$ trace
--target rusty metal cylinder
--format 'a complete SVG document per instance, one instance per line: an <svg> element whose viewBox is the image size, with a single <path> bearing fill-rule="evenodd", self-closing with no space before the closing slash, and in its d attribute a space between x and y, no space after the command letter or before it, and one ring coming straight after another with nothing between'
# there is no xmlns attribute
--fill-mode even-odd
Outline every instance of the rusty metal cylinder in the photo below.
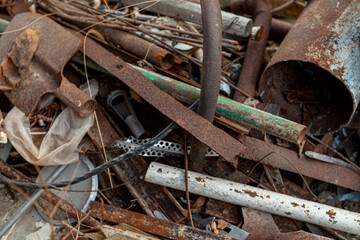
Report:
<svg viewBox="0 0 360 240"><path fill-rule="evenodd" d="M173 66L174 62L174 55L170 52L160 47L153 43L127 32L122 31L117 29L102 27L97 29L105 38L107 40L129 52L158 66L164 69L169 69Z"/></svg>
<svg viewBox="0 0 360 240"><path fill-rule="evenodd" d="M265 102L269 101L279 107L281 116L307 125L310 132L317 135L335 131L347 125L351 119L359 103L360 73L360 16L360 0L313 0L308 4L283 41L278 50L266 68L261 78L259 87L260 95Z"/></svg>

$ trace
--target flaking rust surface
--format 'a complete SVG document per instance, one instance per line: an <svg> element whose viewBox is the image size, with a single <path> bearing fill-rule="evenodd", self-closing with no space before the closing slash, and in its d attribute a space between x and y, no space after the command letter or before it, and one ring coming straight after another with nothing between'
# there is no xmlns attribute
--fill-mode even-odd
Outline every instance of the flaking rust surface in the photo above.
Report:
<svg viewBox="0 0 360 240"><path fill-rule="evenodd" d="M169 95L159 89L149 80L140 73L128 65L122 60L91 40L87 38L85 52L87 56L123 82L138 94L146 101L180 126L186 130L196 138L212 149L225 159L229 161L235 157L241 152L245 150L245 147L239 142L225 132L215 127L208 121L198 115L186 107Z"/></svg>

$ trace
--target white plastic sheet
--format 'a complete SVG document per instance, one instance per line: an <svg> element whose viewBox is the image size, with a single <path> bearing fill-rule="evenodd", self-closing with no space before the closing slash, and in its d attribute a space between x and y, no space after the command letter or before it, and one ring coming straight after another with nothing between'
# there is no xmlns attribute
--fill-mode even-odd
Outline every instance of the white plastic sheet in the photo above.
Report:
<svg viewBox="0 0 360 240"><path fill-rule="evenodd" d="M14 107L7 115L5 119L5 128L11 142L14 147L24 159L33 164L41 166L61 165L73 163L79 160L79 155L76 150L80 142L94 122L94 114L87 118L82 118L69 107L65 108L55 120L53 124L42 140L40 147L35 145L31 135L29 118L21 111L18 108Z"/></svg>

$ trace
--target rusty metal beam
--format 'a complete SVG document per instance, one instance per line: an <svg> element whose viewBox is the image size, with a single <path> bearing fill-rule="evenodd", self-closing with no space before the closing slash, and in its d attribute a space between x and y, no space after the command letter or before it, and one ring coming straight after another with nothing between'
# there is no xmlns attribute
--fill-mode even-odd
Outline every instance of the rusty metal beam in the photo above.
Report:
<svg viewBox="0 0 360 240"><path fill-rule="evenodd" d="M87 39L85 53L92 60L132 89L142 97L146 101L157 109L166 116L178 124L178 125L186 130L196 138L211 148L224 158L230 161L241 152L244 151L244 146L225 132L215 127L208 121L204 119L177 101L169 95L160 90L149 80L139 72L132 68L128 64L105 49L90 39ZM79 38L83 39L83 35Z"/></svg>

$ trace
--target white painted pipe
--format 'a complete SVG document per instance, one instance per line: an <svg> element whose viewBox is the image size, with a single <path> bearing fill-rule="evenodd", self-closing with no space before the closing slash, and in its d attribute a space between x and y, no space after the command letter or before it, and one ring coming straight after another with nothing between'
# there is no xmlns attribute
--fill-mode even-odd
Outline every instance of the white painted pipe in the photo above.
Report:
<svg viewBox="0 0 360 240"><path fill-rule="evenodd" d="M136 7L143 8L151 12L160 14L180 19L202 25L201 5L199 4L183 0L170 1L170 0L163 1L159 1L155 3L145 0L121 0L121 3L126 6L132 5L136 4ZM256 26L253 30L253 23L252 19L240 16L224 11L221 12L222 17L222 21L223 31L230 34L241 37L254 37L260 29Z"/></svg>
<svg viewBox="0 0 360 240"><path fill-rule="evenodd" d="M188 172L189 192L199 195L204 196L226 202L251 208L270 213L318 225L358 235L360 236L360 214L326 205L293 197L286 195L254 187L190 171ZM152 162L147 171L145 178L146 181L160 185L180 190L185 191L185 182L184 184L185 175L184 170L158 163Z"/></svg>

